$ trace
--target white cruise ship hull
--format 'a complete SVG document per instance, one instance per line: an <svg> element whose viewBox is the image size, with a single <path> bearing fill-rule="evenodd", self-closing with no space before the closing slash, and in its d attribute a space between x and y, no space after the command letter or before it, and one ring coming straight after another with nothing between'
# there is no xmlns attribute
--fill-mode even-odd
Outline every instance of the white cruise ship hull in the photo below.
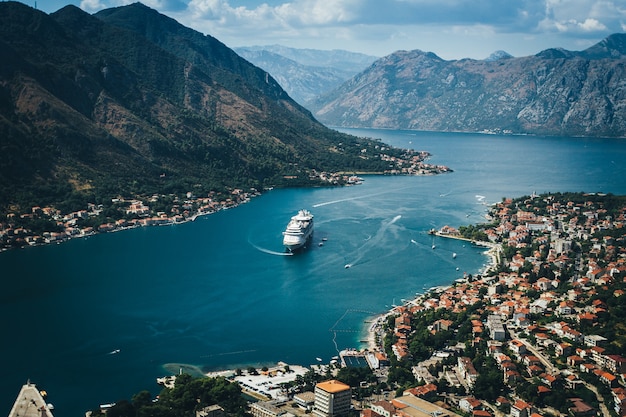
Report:
<svg viewBox="0 0 626 417"><path fill-rule="evenodd" d="M313 216L308 210L300 210L297 215L292 217L286 229L283 233L283 244L286 249L291 252L295 251L306 246L313 233Z"/></svg>

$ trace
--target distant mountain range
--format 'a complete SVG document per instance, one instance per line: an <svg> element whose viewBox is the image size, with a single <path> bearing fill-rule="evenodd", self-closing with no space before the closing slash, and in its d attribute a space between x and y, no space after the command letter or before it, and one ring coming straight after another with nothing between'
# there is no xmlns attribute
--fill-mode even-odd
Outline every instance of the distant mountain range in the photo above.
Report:
<svg viewBox="0 0 626 417"><path fill-rule="evenodd" d="M328 126L473 132L504 132L520 134L626 137L626 34L614 34L584 51L576 52L559 49L547 49L533 56L515 58L501 51L484 60L468 59L445 61L433 53L420 51L399 51L376 61L368 68L334 90L307 104L317 118Z"/></svg>
<svg viewBox="0 0 626 417"><path fill-rule="evenodd" d="M341 50L332 50L298 49L277 45L264 46L238 47L233 50L255 65L269 72L295 101L306 106L307 102L334 89L360 72L364 70L378 58L373 56Z"/></svg>
<svg viewBox="0 0 626 417"><path fill-rule="evenodd" d="M349 170L379 171L388 163L365 156L363 148L378 146L376 142L339 133L318 123L307 110L293 100L267 72L249 63L213 37L203 35L139 3L103 10L93 16L71 5L49 15L18 2L0 2L0 213L17 212L30 204L52 204L67 210L85 207L87 202L111 201L111 197L191 192L201 196L212 190L225 191L236 188L310 184L310 172Z"/></svg>

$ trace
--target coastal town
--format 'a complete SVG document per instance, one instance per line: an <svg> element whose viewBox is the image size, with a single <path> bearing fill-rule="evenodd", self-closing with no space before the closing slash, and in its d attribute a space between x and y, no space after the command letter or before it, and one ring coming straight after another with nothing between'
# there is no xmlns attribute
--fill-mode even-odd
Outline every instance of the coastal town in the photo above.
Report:
<svg viewBox="0 0 626 417"><path fill-rule="evenodd" d="M363 417L473 416L477 417L602 416L626 415L626 329L623 324L626 301L626 199L596 194L556 194L504 200L491 208L487 225L455 228L448 226L432 232L441 238L463 239L488 247L493 263L478 276L467 275L449 287L433 288L372 321L366 348L343 350L337 359L326 365L312 366L310 372L335 384L347 367L367 367L375 379L342 386L351 392L351 412L335 413L327 411L328 394L320 381L311 392L294 393L284 384L271 384L272 375L283 374L282 369L262 373L258 385L247 375L232 377L245 382L241 386L261 399L250 406L254 417L285 417L310 413L322 417L357 414ZM264 388L268 383L276 389L270 393ZM302 371L292 378L302 380Z"/></svg>
<svg viewBox="0 0 626 417"><path fill-rule="evenodd" d="M444 408L463 415L523 417L566 414L575 416L626 415L626 359L623 355L625 335L622 329L626 266L625 202L613 196L563 195L532 196L517 200L505 199L490 210L492 223L482 229L494 263L480 276L466 278L447 288L436 288L379 318L373 328L374 350L390 354L391 363L408 364L417 385L397 393L433 400ZM456 228L445 227L436 233L442 237L465 238ZM374 406L394 410L393 415L403 415L402 408L392 401ZM428 344L423 338L440 339ZM369 417L377 417L376 413L363 413Z"/></svg>

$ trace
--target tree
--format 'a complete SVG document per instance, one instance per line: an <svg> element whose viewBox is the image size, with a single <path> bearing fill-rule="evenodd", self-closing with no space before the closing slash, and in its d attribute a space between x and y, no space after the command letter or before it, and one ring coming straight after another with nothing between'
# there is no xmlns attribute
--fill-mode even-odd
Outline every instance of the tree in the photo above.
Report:
<svg viewBox="0 0 626 417"><path fill-rule="evenodd" d="M346 367L340 369L337 373L336 378L352 387L359 387L361 381L374 382L376 381L376 378L372 371L369 367Z"/></svg>
<svg viewBox="0 0 626 417"><path fill-rule="evenodd" d="M117 402L114 406L109 409L106 414L109 417L135 417L136 414L135 409L131 403L127 400L122 400Z"/></svg>
<svg viewBox="0 0 626 417"><path fill-rule="evenodd" d="M415 378L410 369L408 369L400 364L397 366L391 367L389 371L388 378L388 382L392 384L394 383L400 386L406 386L415 384Z"/></svg>
<svg viewBox="0 0 626 417"><path fill-rule="evenodd" d="M150 393L146 390L144 390L134 395L131 400L133 405L136 409L149 405L152 403L152 397Z"/></svg>

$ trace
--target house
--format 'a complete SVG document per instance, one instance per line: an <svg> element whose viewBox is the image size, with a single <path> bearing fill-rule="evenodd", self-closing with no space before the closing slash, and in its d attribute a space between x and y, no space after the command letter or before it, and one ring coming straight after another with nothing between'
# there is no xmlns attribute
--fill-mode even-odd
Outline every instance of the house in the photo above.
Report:
<svg viewBox="0 0 626 417"><path fill-rule="evenodd" d="M574 367L582 365L585 361L583 358L577 355L573 355L568 357L567 358L567 365L571 367Z"/></svg>
<svg viewBox="0 0 626 417"><path fill-rule="evenodd" d="M464 397L466 398L462 398L459 402L459 408L463 411L467 413L471 413L476 410L482 409L483 406L481 401L477 399L474 397Z"/></svg>
<svg viewBox="0 0 626 417"><path fill-rule="evenodd" d="M582 417L591 416L595 415L595 409L594 409L583 401L582 399L578 398L571 398L567 400L570 401L571 405L568 409L570 416L575 417Z"/></svg>
<svg viewBox="0 0 626 417"><path fill-rule="evenodd" d="M520 356L525 354L527 350L525 344L521 341L517 339L515 339L509 342L509 349L513 352L519 356Z"/></svg>
<svg viewBox="0 0 626 417"><path fill-rule="evenodd" d="M453 321L444 319L440 319L440 320L435 321L432 326L434 331L438 332L439 331L446 331L450 329L454 322Z"/></svg>
<svg viewBox="0 0 626 417"><path fill-rule="evenodd" d="M556 355L561 357L570 355L572 351L572 346L570 343L564 342L565 343L560 343L555 346L555 353Z"/></svg>
<svg viewBox="0 0 626 417"><path fill-rule="evenodd" d="M359 417L382 417L381 415L377 413L373 410L368 408L364 409L363 408L360 412Z"/></svg>
<svg viewBox="0 0 626 417"><path fill-rule="evenodd" d="M472 362L471 362L470 358L466 357L459 357L457 361L459 372L469 386L472 387L478 377L478 373L474 367Z"/></svg>
<svg viewBox="0 0 626 417"><path fill-rule="evenodd" d="M543 395L550 393L552 391L550 388L543 385L539 385L537 388L537 394L540 398Z"/></svg>
<svg viewBox="0 0 626 417"><path fill-rule="evenodd" d="M626 372L626 358L619 355L605 355L604 359L605 368L611 372L615 374L621 374Z"/></svg>
<svg viewBox="0 0 626 417"><path fill-rule="evenodd" d="M424 385L409 389L404 391L404 395L413 395L419 398L428 398L433 396L437 394L437 386L431 383Z"/></svg>
<svg viewBox="0 0 626 417"><path fill-rule="evenodd" d="M626 389L621 387L611 389L612 393L614 402L614 411L619 415L623 415L626 411Z"/></svg>
<svg viewBox="0 0 626 417"><path fill-rule="evenodd" d="M606 385L612 388L617 386L618 385L618 381L616 376L612 374L607 372L601 371L599 377L602 382Z"/></svg>
<svg viewBox="0 0 626 417"><path fill-rule="evenodd" d="M390 417L395 414L396 410L394 405L390 402L385 400L381 400L374 403L370 406L371 410L377 414L383 417Z"/></svg>
<svg viewBox="0 0 626 417"><path fill-rule="evenodd" d="M532 408L529 404L522 400L517 400L511 406L510 415L513 417L529 417L532 412Z"/></svg>

